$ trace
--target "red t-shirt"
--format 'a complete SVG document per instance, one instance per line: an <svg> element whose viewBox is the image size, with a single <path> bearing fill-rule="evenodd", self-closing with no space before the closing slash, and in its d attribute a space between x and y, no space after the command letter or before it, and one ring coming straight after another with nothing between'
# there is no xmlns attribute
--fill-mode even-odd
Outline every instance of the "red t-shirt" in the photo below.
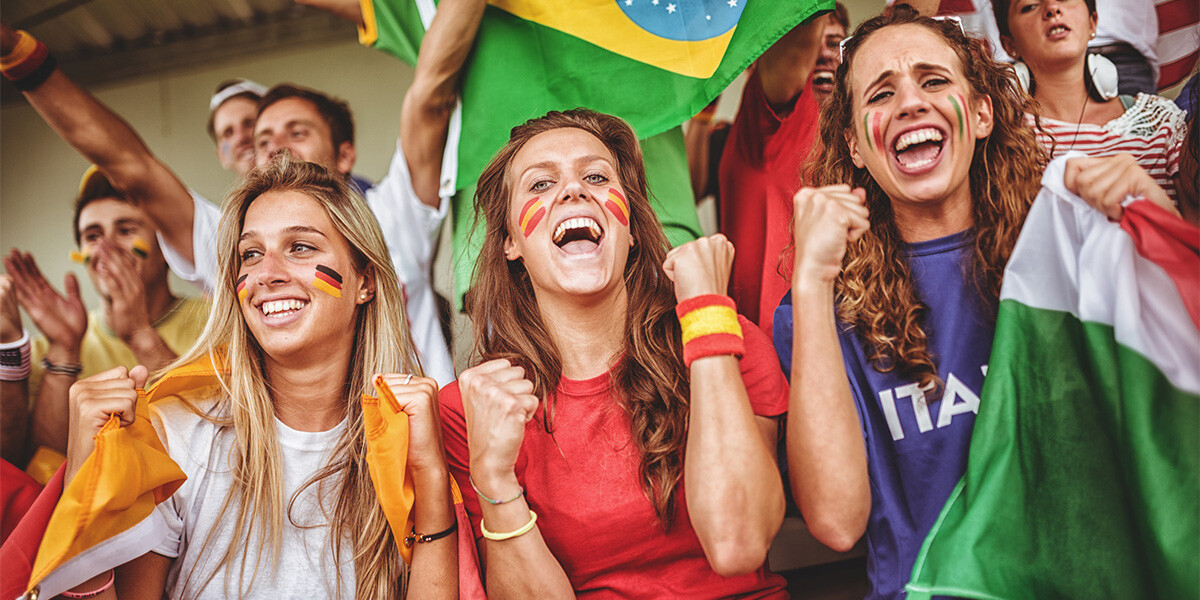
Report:
<svg viewBox="0 0 1200 600"><path fill-rule="evenodd" d="M719 228L736 247L728 294L737 302L739 310L771 335L774 310L788 289L788 283L780 273L780 258L790 239L794 195L801 187L801 169L815 143L819 108L811 89L811 78L797 98L791 112L781 118L770 106L763 92L759 74L754 70L745 86L738 113L732 125L719 164ZM791 263L783 265L783 273L791 270Z"/></svg>
<svg viewBox="0 0 1200 600"><path fill-rule="evenodd" d="M558 387L554 439L542 429L540 416L529 423L515 469L531 509L538 513L537 525L551 552L563 567L577 595L593 598L787 598L784 579L763 567L753 573L726 579L712 571L690 523L681 481L677 490L677 511L671 528L664 532L638 482L639 459L627 415L613 395L608 373L588 380L560 380ZM769 341L763 333L742 318L747 351L740 364L752 408L757 415L775 417L787 411L788 387ZM460 486L477 538L481 518L479 502L468 481L469 456L461 396L456 382L444 387L439 396L450 470Z"/></svg>

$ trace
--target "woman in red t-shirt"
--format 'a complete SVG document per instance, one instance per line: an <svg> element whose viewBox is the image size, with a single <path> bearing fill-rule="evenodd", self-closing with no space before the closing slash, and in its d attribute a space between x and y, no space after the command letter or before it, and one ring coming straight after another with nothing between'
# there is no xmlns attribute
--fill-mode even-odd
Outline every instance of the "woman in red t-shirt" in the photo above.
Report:
<svg viewBox="0 0 1200 600"><path fill-rule="evenodd" d="M649 203L641 154L633 131L622 120L584 109L551 113L520 126L480 176L475 209L488 225L469 305L482 364L466 371L440 394L450 470L467 493L466 504L475 526L489 597L756 598L786 598L784 579L766 570L765 556L784 514L783 490L775 459L779 417L786 408L787 386L766 336L738 315L725 293L734 249L722 236L700 239L671 251Z"/></svg>

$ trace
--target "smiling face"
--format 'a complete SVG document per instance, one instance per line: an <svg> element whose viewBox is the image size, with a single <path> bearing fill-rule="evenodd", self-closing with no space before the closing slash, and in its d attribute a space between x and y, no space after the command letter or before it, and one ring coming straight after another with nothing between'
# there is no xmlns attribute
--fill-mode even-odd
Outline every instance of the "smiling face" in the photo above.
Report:
<svg viewBox="0 0 1200 600"><path fill-rule="evenodd" d="M1011 36L1002 36L1001 40L1007 52L1023 61L1036 71L1057 66L1071 67L1085 58L1088 43L1096 30L1097 18L1083 0L1011 0L1008 5L1007 17Z"/></svg>
<svg viewBox="0 0 1200 600"><path fill-rule="evenodd" d="M821 37L821 46L816 65L813 72L812 90L818 105L834 91L836 70L840 64L840 43L845 37L846 31L832 14L828 14L821 17L824 21L824 27Z"/></svg>
<svg viewBox="0 0 1200 600"><path fill-rule="evenodd" d="M252 334L267 355L276 360L306 352L316 352L330 356L349 349L353 342L358 305L372 300L374 292L373 281L358 272L349 243L336 228L321 204L304 194L296 191L271 191L255 199L246 211L239 243L238 297L242 313Z"/></svg>
<svg viewBox="0 0 1200 600"><path fill-rule="evenodd" d="M522 260L540 299L544 293L587 296L613 292L621 285L630 246L629 209L626 193L618 177L616 160L606 146L596 137L580 129L560 128L535 135L516 153L508 168L507 179L512 184L508 210L509 236L503 247L508 260Z"/></svg>
<svg viewBox="0 0 1200 600"><path fill-rule="evenodd" d="M907 207L941 210L952 207L970 207L969 171L974 155L975 140L987 137L991 130L991 102L987 97L973 98L973 90L963 74L958 56L939 35L921 25L906 24L884 28L872 34L856 52L848 77L853 109L854 132L847 134L851 157L858 168L866 168L897 208Z"/></svg>
<svg viewBox="0 0 1200 600"><path fill-rule="evenodd" d="M286 148L295 157L305 161L312 162L342 173L348 173L354 164L354 150L352 142L344 142L341 148L334 148L330 126L311 102L300 97L287 97L274 102L267 106L258 117L255 127L256 162L259 167L269 163L279 151Z"/></svg>
<svg viewBox="0 0 1200 600"><path fill-rule="evenodd" d="M222 103L213 114L213 129L217 146L217 155L223 167L242 176L255 167L254 134L257 109L256 102L244 96L235 96Z"/></svg>
<svg viewBox="0 0 1200 600"><path fill-rule="evenodd" d="M78 223L80 254L90 258L97 256L99 247L105 246L136 255L140 278L146 286L166 285L167 267L158 245L156 231L143 211L133 204L115 198L102 198L89 202L80 209ZM99 290L100 286L94 274L99 262L93 259L87 261L86 268Z"/></svg>

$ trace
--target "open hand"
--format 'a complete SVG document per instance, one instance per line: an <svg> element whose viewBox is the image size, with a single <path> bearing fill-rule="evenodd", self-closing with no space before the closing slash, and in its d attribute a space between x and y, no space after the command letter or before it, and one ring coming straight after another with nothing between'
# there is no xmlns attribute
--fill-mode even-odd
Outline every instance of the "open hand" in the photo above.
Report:
<svg viewBox="0 0 1200 600"><path fill-rule="evenodd" d="M65 295L58 293L49 283L41 272L31 254L13 250L4 260L5 267L12 279L17 300L26 311L35 325L46 337L50 344L76 353L87 328L87 312L80 295L79 283L74 274L68 273L64 279Z"/></svg>

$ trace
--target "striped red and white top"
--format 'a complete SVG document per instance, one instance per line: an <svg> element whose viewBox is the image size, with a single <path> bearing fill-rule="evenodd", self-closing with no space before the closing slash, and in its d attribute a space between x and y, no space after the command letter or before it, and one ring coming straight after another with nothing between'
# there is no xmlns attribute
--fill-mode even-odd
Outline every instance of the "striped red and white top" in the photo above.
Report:
<svg viewBox="0 0 1200 600"><path fill-rule="evenodd" d="M1185 114L1171 101L1156 95L1139 94L1134 103L1119 117L1102 125L1067 122L1044 117L1040 120L1044 131L1037 131L1038 141L1051 152L1052 157L1057 157L1071 150L1075 150L1097 157L1128 153L1134 156L1137 161L1167 193L1173 202L1177 202L1173 178L1179 171L1179 158L1184 140Z"/></svg>

